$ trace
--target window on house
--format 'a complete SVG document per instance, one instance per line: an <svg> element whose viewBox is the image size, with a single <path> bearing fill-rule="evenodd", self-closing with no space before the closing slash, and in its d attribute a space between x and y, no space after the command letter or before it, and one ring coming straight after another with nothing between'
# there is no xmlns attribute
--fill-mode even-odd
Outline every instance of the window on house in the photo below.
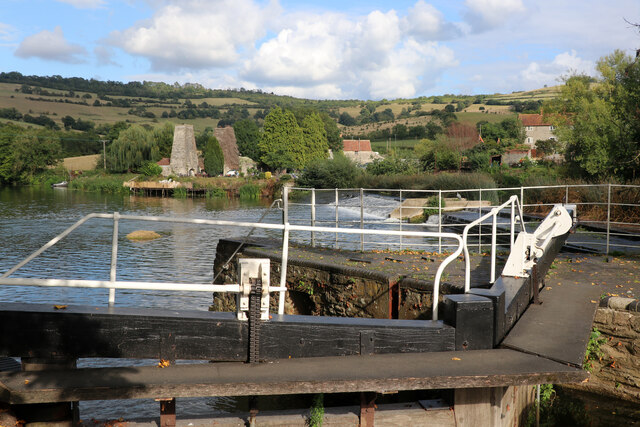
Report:
<svg viewBox="0 0 640 427"><path fill-rule="evenodd" d="M552 130L552 131L556 129L556 127L552 125L551 127L550 125L550 130Z"/></svg>

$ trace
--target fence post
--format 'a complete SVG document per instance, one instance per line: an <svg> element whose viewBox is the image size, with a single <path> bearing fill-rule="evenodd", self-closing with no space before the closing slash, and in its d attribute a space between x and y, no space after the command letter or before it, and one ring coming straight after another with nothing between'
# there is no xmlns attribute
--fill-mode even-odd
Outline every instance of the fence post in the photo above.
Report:
<svg viewBox="0 0 640 427"><path fill-rule="evenodd" d="M442 190L438 190L438 233L442 233ZM439 234L438 239L438 253L441 254L442 252L442 238Z"/></svg>
<svg viewBox="0 0 640 427"><path fill-rule="evenodd" d="M110 271L110 281L115 283L116 279L117 263L118 239L118 229L119 213L114 211L113 218L114 221L113 224L112 249ZM115 289L110 287L109 292L108 302L109 306L113 306L115 303Z"/></svg>
<svg viewBox="0 0 640 427"><path fill-rule="evenodd" d="M287 224L288 222L288 212L289 206L288 197L289 189L286 185L283 188L283 224Z"/></svg>
<svg viewBox="0 0 640 427"><path fill-rule="evenodd" d="M515 200L513 200L511 204L511 211L510 238L510 251L514 250L513 249L514 241L515 221Z"/></svg>
<svg viewBox="0 0 640 427"><path fill-rule="evenodd" d="M311 198L311 226L315 228L316 220L316 199L315 188L312 189ZM311 246L315 248L315 231L311 231Z"/></svg>
<svg viewBox="0 0 640 427"><path fill-rule="evenodd" d="M335 190L335 228L338 228L339 224L338 225L339 219L338 209L339 205L339 193L337 187ZM339 247L338 242L338 234L336 231L335 236L335 246L336 250Z"/></svg>
<svg viewBox="0 0 640 427"><path fill-rule="evenodd" d="M569 198L568 200L569 194L569 187L567 184L565 187L565 204L568 204L569 202Z"/></svg>
<svg viewBox="0 0 640 427"><path fill-rule="evenodd" d="M611 205L611 183L609 183L608 186L607 210L607 218L606 239L606 254L608 255L610 251L610 227Z"/></svg>
<svg viewBox="0 0 640 427"><path fill-rule="evenodd" d="M482 245L481 241L482 237L482 233L481 229L482 223L481 221L478 225L478 253L482 253L481 245ZM482 189L479 189L479 219L482 215Z"/></svg>
<svg viewBox="0 0 640 427"><path fill-rule="evenodd" d="M399 197L400 195L400 214L399 231L402 231L402 224L403 220L402 213L402 205L403 201L402 196L402 191L404 190L400 190ZM400 234L399 239L399 243L400 251L402 251L403 247L403 238L402 234Z"/></svg>
<svg viewBox="0 0 640 427"><path fill-rule="evenodd" d="M360 230L364 229L364 199L363 188L360 188ZM364 252L364 233L360 233L360 240L361 252Z"/></svg>

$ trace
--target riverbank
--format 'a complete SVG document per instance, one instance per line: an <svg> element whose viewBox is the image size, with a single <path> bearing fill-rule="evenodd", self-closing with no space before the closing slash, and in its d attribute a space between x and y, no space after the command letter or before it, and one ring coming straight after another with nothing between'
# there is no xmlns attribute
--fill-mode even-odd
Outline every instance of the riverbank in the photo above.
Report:
<svg viewBox="0 0 640 427"><path fill-rule="evenodd" d="M285 180L230 177L173 177L169 179L162 177L148 177L137 174L109 174L98 172L86 172L73 176L69 184L69 189L81 191L111 194L132 194L151 196L184 198L189 197L225 198L241 198L252 199L265 198L270 199L279 195Z"/></svg>

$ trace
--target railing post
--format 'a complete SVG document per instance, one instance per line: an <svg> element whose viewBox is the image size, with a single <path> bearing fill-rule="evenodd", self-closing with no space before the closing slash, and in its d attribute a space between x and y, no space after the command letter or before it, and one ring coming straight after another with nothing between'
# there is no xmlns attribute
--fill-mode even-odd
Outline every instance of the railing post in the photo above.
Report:
<svg viewBox="0 0 640 427"><path fill-rule="evenodd" d="M482 237L482 233L481 229L482 223L481 221L478 225L478 252L482 254L482 245L481 241ZM479 218L482 217L482 189L479 189Z"/></svg>
<svg viewBox="0 0 640 427"><path fill-rule="evenodd" d="M565 204L568 204L569 202L569 198L568 200L569 194L569 187L567 184L565 187Z"/></svg>
<svg viewBox="0 0 640 427"><path fill-rule="evenodd" d="M120 216L118 212L114 212L113 217L113 225L112 248L111 258L110 273L110 282L116 282L117 261L118 241L118 221ZM109 306L113 306L115 303L115 289L110 287L109 292L108 302Z"/></svg>
<svg viewBox="0 0 640 427"><path fill-rule="evenodd" d="M492 227L491 250L491 273L490 282L492 285L495 281L496 259L496 252L497 230L497 217L498 211L492 217Z"/></svg>
<svg viewBox="0 0 640 427"><path fill-rule="evenodd" d="M608 186L607 208L607 218L606 239L606 254L608 255L610 251L610 228L611 206L611 183L609 183Z"/></svg>
<svg viewBox="0 0 640 427"><path fill-rule="evenodd" d="M335 227L338 228L339 224L339 216L338 212L339 204L339 193L337 187L335 190ZM338 234L336 231L335 236L335 247L337 250L339 246L338 243Z"/></svg>
<svg viewBox="0 0 640 427"><path fill-rule="evenodd" d="M312 189L311 198L311 226L315 228L316 220L316 199L315 188ZM311 246L315 248L315 231L311 231Z"/></svg>
<svg viewBox="0 0 640 427"><path fill-rule="evenodd" d="M281 262L280 287L282 288L286 288L286 279L288 263L288 255L289 233L289 223L285 221L283 232L283 242ZM284 308L286 295L286 291L283 290L279 292L278 305L278 314L284 314Z"/></svg>
<svg viewBox="0 0 640 427"><path fill-rule="evenodd" d="M402 232L402 225L403 221L402 212L402 206L403 202L402 195L402 191L401 189L399 193L400 201L400 214L399 231ZM399 246L401 252L403 248L403 238L402 234L400 234L399 239Z"/></svg>
<svg viewBox="0 0 640 427"><path fill-rule="evenodd" d="M287 224L289 222L288 219L288 211L289 207L288 196L289 188L285 186L283 188L283 224Z"/></svg>
<svg viewBox="0 0 640 427"><path fill-rule="evenodd" d="M363 188L360 188L360 230L364 229L364 192ZM360 233L360 240L361 252L364 252L364 233Z"/></svg>
<svg viewBox="0 0 640 427"><path fill-rule="evenodd" d="M514 243L515 219L515 200L513 200L511 204L511 215L510 220L511 218L510 229L510 251L514 250L513 249Z"/></svg>
<svg viewBox="0 0 640 427"><path fill-rule="evenodd" d="M438 190L438 232L441 233L442 231L442 190ZM442 252L442 238L440 235L438 238L438 253L441 254Z"/></svg>

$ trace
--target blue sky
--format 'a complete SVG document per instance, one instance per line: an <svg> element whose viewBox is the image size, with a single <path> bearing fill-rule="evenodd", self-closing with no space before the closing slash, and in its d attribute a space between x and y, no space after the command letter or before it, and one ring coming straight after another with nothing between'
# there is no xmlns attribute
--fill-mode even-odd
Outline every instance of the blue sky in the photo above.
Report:
<svg viewBox="0 0 640 427"><path fill-rule="evenodd" d="M632 55L640 45L640 33L624 21L640 22L640 0L464 0L370 1L218 0L3 0L0 15L0 70L28 74L73 76L121 81L143 80L201 84L213 88L257 88L274 93L321 99L389 99L445 94L507 93L558 84L559 77L574 71L594 75L596 60L618 48Z"/></svg>

